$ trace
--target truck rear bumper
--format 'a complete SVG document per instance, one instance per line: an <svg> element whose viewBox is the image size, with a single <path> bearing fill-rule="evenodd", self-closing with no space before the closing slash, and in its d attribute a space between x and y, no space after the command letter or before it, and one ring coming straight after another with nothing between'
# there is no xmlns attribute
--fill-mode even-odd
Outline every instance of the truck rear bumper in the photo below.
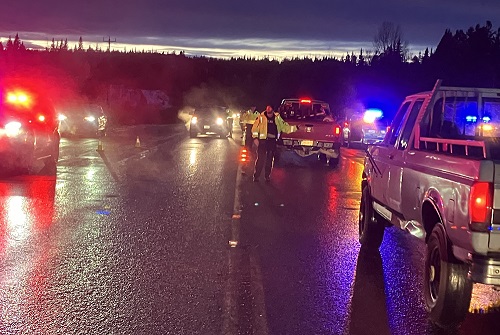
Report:
<svg viewBox="0 0 500 335"><path fill-rule="evenodd" d="M472 265L469 272L469 276L474 282L486 284L491 285L495 285L500 286L500 257L498 258L487 257L485 256L474 255L472 258Z"/></svg>

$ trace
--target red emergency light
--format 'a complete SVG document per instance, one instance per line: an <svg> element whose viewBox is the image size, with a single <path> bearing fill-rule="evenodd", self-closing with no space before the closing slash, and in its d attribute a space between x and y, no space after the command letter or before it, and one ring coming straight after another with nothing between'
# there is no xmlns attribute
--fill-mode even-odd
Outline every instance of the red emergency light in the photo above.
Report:
<svg viewBox="0 0 500 335"><path fill-rule="evenodd" d="M302 99L301 98L300 103L311 103L312 102L311 99Z"/></svg>

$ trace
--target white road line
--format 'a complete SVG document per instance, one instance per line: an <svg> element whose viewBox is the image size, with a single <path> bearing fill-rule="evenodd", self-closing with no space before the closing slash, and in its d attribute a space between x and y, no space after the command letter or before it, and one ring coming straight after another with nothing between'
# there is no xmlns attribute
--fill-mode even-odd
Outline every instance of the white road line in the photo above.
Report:
<svg viewBox="0 0 500 335"><path fill-rule="evenodd" d="M231 235L228 243L230 247L229 254L229 261L228 278L224 298L223 314L222 335L232 335L238 333L238 283L238 271L237 267L239 263L239 252L238 248L239 238L239 229L241 214L241 206L240 202L241 192L241 175L242 167L239 163L237 171L236 183L233 208L233 213L231 221Z"/></svg>
<svg viewBox="0 0 500 335"><path fill-rule="evenodd" d="M241 163L238 165L232 217L231 220L231 235L229 243L230 248L229 253L229 261L228 280L224 297L222 335L234 335L239 333L238 296L238 289L240 282L238 265L241 264L242 251L239 244L240 234L242 181L243 167ZM250 284L251 294L254 298L252 305L253 323L253 334L258 335L269 335L267 323L263 285L260 267L253 253L250 251ZM237 144L235 141L231 143Z"/></svg>

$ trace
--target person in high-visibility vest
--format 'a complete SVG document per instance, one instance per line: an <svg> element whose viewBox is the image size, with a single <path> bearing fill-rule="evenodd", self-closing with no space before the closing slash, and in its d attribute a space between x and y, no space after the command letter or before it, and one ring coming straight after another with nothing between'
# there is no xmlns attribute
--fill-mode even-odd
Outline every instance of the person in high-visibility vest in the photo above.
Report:
<svg viewBox="0 0 500 335"><path fill-rule="evenodd" d="M265 178L266 182L269 182L276 150L277 139L281 133L290 133L295 131L299 128L290 125L281 117L279 113L275 112L272 107L268 105L265 111L261 113L252 126L252 136L257 147L257 157L253 177L253 182L258 182L262 170L265 165Z"/></svg>
<svg viewBox="0 0 500 335"><path fill-rule="evenodd" d="M249 149L253 148L252 147L252 127L256 119L260 114L257 110L256 107L251 107L250 109L246 111L242 117L243 117L243 122L245 126L245 130L244 134L245 138L245 146Z"/></svg>

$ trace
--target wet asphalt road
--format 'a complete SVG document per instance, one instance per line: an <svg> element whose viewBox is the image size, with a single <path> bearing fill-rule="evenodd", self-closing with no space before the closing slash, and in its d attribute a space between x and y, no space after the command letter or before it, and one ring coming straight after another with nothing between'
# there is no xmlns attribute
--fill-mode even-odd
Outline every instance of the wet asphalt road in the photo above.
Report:
<svg viewBox="0 0 500 335"><path fill-rule="evenodd" d="M102 141L103 152L97 152L97 139L65 139L61 146L61 159L55 176L42 171L36 175L7 178L0 181L0 334L395 334L438 334L427 322L421 294L424 247L412 237L389 229L379 253L361 251L356 237L362 151L346 148L340 166L334 169L318 164L308 167L276 167L271 184L249 181L251 165L238 166L240 147L238 134L234 139L191 138L177 127L141 127L137 129L118 129ZM458 334L496 334L500 328L500 314L470 314ZM475 291L474 303L479 307L492 293L481 287Z"/></svg>

